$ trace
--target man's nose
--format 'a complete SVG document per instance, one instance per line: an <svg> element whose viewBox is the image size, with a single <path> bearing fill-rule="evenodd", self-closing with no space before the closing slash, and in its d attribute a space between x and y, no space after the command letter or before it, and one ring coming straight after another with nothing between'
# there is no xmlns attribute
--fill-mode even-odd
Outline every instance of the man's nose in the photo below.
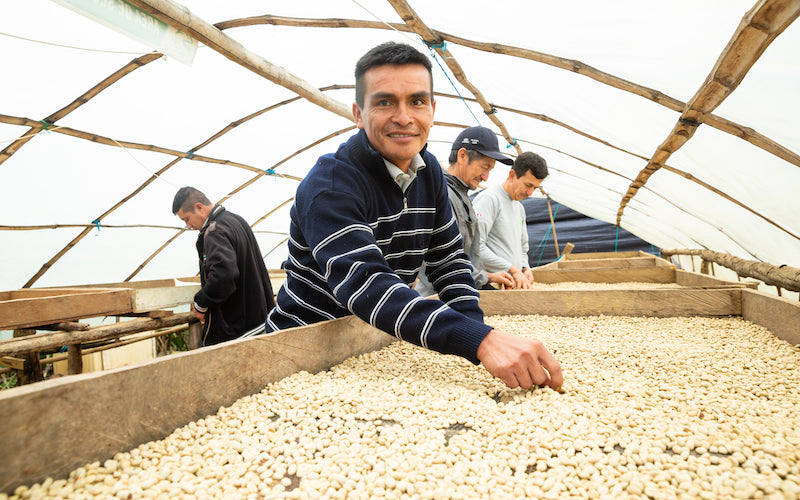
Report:
<svg viewBox="0 0 800 500"><path fill-rule="evenodd" d="M411 120L408 108L408 106L404 104L399 104L393 117L394 121L402 125L408 124Z"/></svg>

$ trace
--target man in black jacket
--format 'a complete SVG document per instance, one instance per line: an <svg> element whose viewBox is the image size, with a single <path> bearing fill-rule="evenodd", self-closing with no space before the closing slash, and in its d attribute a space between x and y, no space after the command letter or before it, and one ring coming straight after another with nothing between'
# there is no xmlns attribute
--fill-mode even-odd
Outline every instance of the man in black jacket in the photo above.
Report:
<svg viewBox="0 0 800 500"><path fill-rule="evenodd" d="M212 204L201 191L189 186L180 189L174 197L172 210L189 228L200 231L196 245L199 258L201 288L194 298L192 313L203 323L202 346L211 345L241 337L252 329L263 328L267 312L275 306L271 283L258 244L250 227L242 217L226 210L223 206Z"/></svg>

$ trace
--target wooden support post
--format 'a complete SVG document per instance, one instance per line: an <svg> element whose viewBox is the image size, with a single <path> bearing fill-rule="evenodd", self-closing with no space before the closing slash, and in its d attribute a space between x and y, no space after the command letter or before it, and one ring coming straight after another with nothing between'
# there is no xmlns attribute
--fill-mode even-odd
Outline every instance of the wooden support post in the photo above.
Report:
<svg viewBox="0 0 800 500"><path fill-rule="evenodd" d="M24 369L20 370L16 370L18 382L19 386L44 380L42 367L39 360L39 351L27 352L19 356L25 360L24 365ZM13 335L15 338L33 335L36 333L36 329L15 329Z"/></svg>
<svg viewBox="0 0 800 500"><path fill-rule="evenodd" d="M83 364L82 363L82 347L80 343L75 344L68 344L68 374L78 374L82 373Z"/></svg>
<svg viewBox="0 0 800 500"><path fill-rule="evenodd" d="M708 275L709 273L709 261L703 259L702 261L701 259L701 266L700 273Z"/></svg>
<svg viewBox="0 0 800 500"><path fill-rule="evenodd" d="M188 350L192 350L201 347L202 337L202 329L203 325L198 322L194 322L189 324L188 330L187 347Z"/></svg>
<svg viewBox="0 0 800 500"><path fill-rule="evenodd" d="M556 253L556 257L559 258L560 254L558 243L554 221L554 219L549 196L547 196L547 202L549 214L550 218L551 226L553 233L555 247Z"/></svg>

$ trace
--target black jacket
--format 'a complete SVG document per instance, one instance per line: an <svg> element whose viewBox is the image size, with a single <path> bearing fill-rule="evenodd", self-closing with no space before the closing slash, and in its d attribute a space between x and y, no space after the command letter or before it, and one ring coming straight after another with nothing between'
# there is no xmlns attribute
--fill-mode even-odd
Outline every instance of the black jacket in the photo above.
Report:
<svg viewBox="0 0 800 500"><path fill-rule="evenodd" d="M203 330L203 345L210 345L237 338L249 330L264 324L267 313L275 304L271 283L258 244L250 227L242 217L227 211L221 206L216 206L200 233L196 245L200 262L201 289L194 297L194 308L206 314Z"/></svg>

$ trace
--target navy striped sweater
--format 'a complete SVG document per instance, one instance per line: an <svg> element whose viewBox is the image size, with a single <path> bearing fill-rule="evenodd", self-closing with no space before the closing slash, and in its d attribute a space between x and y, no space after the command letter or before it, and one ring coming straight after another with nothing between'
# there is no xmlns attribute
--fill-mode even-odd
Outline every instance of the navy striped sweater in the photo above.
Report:
<svg viewBox="0 0 800 500"><path fill-rule="evenodd" d="M479 294L471 277L469 259L463 251L459 229L451 211L442 170L434 156L423 149L422 153L426 166L418 169L416 178L404 193L390 176L380 154L371 148L362 129L334 153L322 156L298 187L290 215L289 259L286 264L286 281L279 291L276 306L266 318L266 331L271 331L310 324L353 314L379 329L420 346L446 354L456 354L478 364L476 349L492 328L483 323L483 313L478 304ZM411 287L424 260L431 281L439 292L440 300L424 299Z"/></svg>

